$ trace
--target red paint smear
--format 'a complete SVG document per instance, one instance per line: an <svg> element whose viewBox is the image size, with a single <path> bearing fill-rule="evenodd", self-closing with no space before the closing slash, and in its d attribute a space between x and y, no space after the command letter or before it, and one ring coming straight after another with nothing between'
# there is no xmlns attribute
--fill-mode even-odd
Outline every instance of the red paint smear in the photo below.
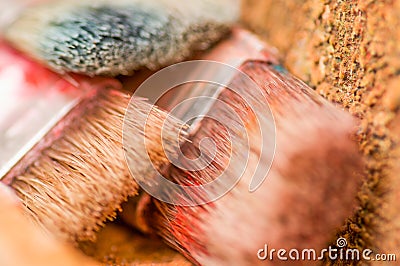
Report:
<svg viewBox="0 0 400 266"><path fill-rule="evenodd" d="M59 75L53 72L37 62L19 52L3 41L0 41L0 72L13 68L18 68L23 75L22 84L23 88L17 88L20 93L27 94L37 93L38 91L55 90L66 92L75 92L78 90ZM14 79L15 77L11 76L6 78Z"/></svg>
<svg viewBox="0 0 400 266"><path fill-rule="evenodd" d="M54 72L38 62L10 46L9 44L2 40L0 40L0 73L8 69L17 67L23 75L22 88L16 88L21 97L28 95L35 94L39 92L56 91L74 96L79 96L92 90L107 87L112 87L119 90L122 87L119 81L109 78L98 77L92 78L82 75L69 73L62 75ZM11 76L6 78L14 79L15 77Z"/></svg>

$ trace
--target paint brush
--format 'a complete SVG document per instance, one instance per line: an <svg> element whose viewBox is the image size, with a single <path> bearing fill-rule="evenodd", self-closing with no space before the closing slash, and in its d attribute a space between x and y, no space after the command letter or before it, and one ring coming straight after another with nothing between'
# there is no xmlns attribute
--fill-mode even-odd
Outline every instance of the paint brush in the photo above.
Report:
<svg viewBox="0 0 400 266"><path fill-rule="evenodd" d="M319 96L305 84L285 71L282 66L276 64L276 58L265 44L244 30L235 29L232 36L218 45L202 58L236 64L239 70L227 83L226 87L214 90L212 107L203 109L204 114L191 125L187 142L181 146L181 151L189 160L178 166L172 163L162 169L161 173L164 178L180 186L177 190L161 186L159 177L147 178L146 182L158 188L148 190L157 200L145 195L139 201L142 207L125 214L124 218L133 224L139 222L146 231L158 234L169 244L197 264L206 265L251 265L288 263L277 259L276 254L272 262L269 251L282 249L291 250L315 249L318 254L335 237L335 233L352 211L360 181L359 177L362 166L361 157L351 137L355 130L355 122L352 117ZM298 265L309 265L316 262L292 258L291 263ZM213 76L210 80L220 73L211 70ZM181 90L183 99L189 94ZM203 88L198 96L207 92ZM264 249L266 244L270 250Z"/></svg>
<svg viewBox="0 0 400 266"><path fill-rule="evenodd" d="M180 61L189 56L196 50L205 50L229 32L230 27L236 20L239 14L239 4L237 0L224 0L220 1L202 0L197 1L143 0L92 1L86 0L76 1L63 1L31 1L23 8L15 9L14 14L7 16L15 18L13 22L5 28L4 33L6 39L30 56L49 66L59 72L71 72L89 75L104 75L111 76L132 74L136 70L143 68L148 68L152 70Z"/></svg>
<svg viewBox="0 0 400 266"><path fill-rule="evenodd" d="M120 90L120 83L114 79L98 78L87 78L71 74L67 80L22 55L2 42L0 48L1 117L0 122L0 168L1 172L0 181L12 187L22 201L30 218L58 237L73 241L93 239L97 230L108 219L113 219L120 205L126 198L137 194L137 185L130 175L125 161L122 144L122 126L126 109L131 97L129 93ZM131 102L133 119L125 121L125 125L131 129L125 136L129 140L149 138L150 155L164 161L160 156L162 149L170 149L159 145L159 138L160 121L168 120L170 125L165 127L164 138L170 138L168 131L182 128L178 121L171 118L167 119L162 111L155 109L142 99L135 98ZM148 167L155 166L140 164L144 154L131 150L136 156L135 169L145 177ZM137 127L137 123L147 122L150 124L151 134L146 135Z"/></svg>

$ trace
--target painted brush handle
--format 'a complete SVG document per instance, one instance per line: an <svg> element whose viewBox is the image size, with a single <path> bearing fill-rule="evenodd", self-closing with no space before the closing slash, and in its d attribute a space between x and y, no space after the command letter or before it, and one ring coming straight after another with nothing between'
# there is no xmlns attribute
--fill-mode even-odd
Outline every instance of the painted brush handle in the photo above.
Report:
<svg viewBox="0 0 400 266"><path fill-rule="evenodd" d="M47 132L73 105L80 95L79 91L74 88L65 80L43 67L22 56L16 51L3 42L0 45L0 80L1 94L0 103L2 115L0 119L0 150L2 151L0 157L0 179L4 177L22 158Z"/></svg>

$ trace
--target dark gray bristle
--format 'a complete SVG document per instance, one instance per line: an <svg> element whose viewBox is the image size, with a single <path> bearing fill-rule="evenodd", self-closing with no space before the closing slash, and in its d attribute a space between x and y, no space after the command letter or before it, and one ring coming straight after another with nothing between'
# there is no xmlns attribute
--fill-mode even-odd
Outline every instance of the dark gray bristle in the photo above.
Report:
<svg viewBox="0 0 400 266"><path fill-rule="evenodd" d="M168 38L168 32L171 27L169 18L130 8L112 8L108 7L88 8L83 7L68 17L52 23L41 39L41 50L46 60L56 68L73 70L75 72L113 74L119 71L123 73L128 69L135 68L136 62L145 62L154 48L168 53L169 46L165 42L177 42ZM159 23L152 23L154 21Z"/></svg>
<svg viewBox="0 0 400 266"><path fill-rule="evenodd" d="M39 49L41 56L53 68L60 71L68 71L93 75L110 75L129 74L138 69L145 67L151 69L155 69L161 66L178 61L187 56L192 49L204 48L219 38L222 34L227 32L228 28L220 23L209 21L194 24L188 23L169 12L161 10L148 9L136 6L102 6L96 7L82 6L53 20L42 32Z"/></svg>

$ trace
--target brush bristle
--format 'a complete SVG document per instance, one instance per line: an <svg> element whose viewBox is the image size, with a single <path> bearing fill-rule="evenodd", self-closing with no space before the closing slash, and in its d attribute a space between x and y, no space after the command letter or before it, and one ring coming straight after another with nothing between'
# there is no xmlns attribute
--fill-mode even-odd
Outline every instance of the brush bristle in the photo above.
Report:
<svg viewBox="0 0 400 266"><path fill-rule="evenodd" d="M133 1L119 0L117 1L100 1L93 3L89 1L45 3L36 7L30 8L7 29L6 37L16 46L60 72L66 71L91 75L127 75L140 68L148 68L153 70L165 65L180 61L190 55L193 51L205 49L218 40L229 31L229 27L236 19L238 15L238 4L236 0L213 1L205 0L191 2L154 0L150 1Z"/></svg>
<svg viewBox="0 0 400 266"><path fill-rule="evenodd" d="M30 155L36 158L33 164L27 165L23 173L14 176L11 186L22 200L30 216L47 230L58 236L72 241L83 240L93 240L96 232L104 223L107 219L112 220L120 206L128 197L136 195L138 187L126 164L122 140L124 117L130 98L128 94L119 91L109 90L102 90L84 99L75 109L48 134L50 145L38 154ZM152 106L141 99L136 99L131 102L135 107L132 112L131 120L127 119L125 123L130 127L130 131L125 131L126 139L146 139L150 146L149 153L160 154L163 147L159 146L157 130L162 124L162 112L157 110L155 115L148 116L153 128L153 134L146 135L135 125L147 122L146 117L141 113ZM143 154L130 149L130 157L141 174L145 175L148 167L154 167L142 159ZM174 127L172 123L170 128Z"/></svg>
<svg viewBox="0 0 400 266"><path fill-rule="evenodd" d="M359 179L355 173L359 172L362 164L357 148L350 138L355 123L349 115L333 106L318 96L302 82L281 71L281 67L272 67L263 62L249 61L242 66L241 70L252 78L265 93L265 98L250 99L250 104L270 105L275 120L276 130L276 149L274 161L266 180L255 192L249 193L249 183L252 178L260 156L255 134L251 133L247 139L242 137L243 142L250 140L251 150L245 172L238 184L223 197L210 203L197 206L186 207L177 205L170 205L160 201L153 201L158 210L151 220L156 231L173 246L195 262L205 265L253 265L267 263L257 258L257 251L266 244L271 248L300 249L315 248L318 252L333 238L337 229L342 225L354 206ZM213 162L208 170L202 171L200 179L197 172L180 169L171 165L164 173L166 177L181 184L204 184L217 178L220 171L236 171L223 168L224 164ZM226 92L227 103L239 113L240 118L250 117L246 126L252 133L257 131L253 113L243 113L243 100ZM244 153L235 146L230 151L227 137L220 135L215 138L220 153L216 158L224 158L225 163L234 155ZM190 137L194 144L205 137L212 137L220 126L216 122L208 121L203 126L208 128ZM213 108L210 112L217 116L229 119L230 114L221 114L221 109ZM263 134L274 136L274 127L263 128ZM240 77L234 79L232 83L239 87L244 84ZM271 117L265 116L256 118L273 124ZM240 122L232 119L224 121L228 124ZM193 200L182 195L182 202ZM193 148L184 148L189 153L193 154ZM244 87L243 95L250 92ZM269 163L262 158L260 164ZM195 195L200 199L206 195ZM218 171L212 171L217 167Z"/></svg>

